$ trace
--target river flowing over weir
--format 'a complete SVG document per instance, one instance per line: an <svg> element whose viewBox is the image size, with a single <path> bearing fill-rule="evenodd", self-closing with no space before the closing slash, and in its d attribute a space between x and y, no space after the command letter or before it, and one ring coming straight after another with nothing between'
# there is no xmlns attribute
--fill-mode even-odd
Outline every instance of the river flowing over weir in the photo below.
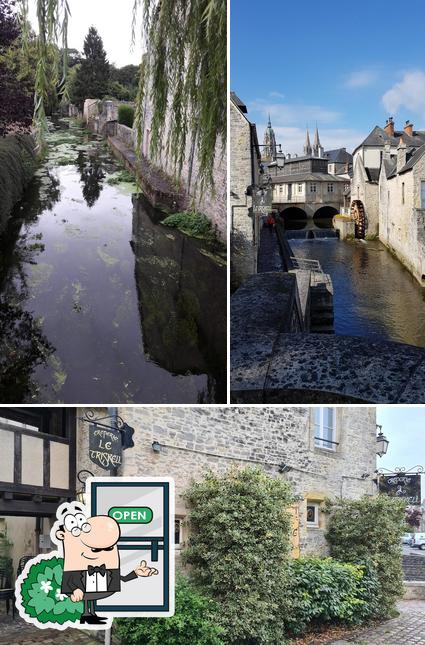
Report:
<svg viewBox="0 0 425 645"><path fill-rule="evenodd" d="M161 224L164 214L152 208L143 197L133 196L136 186L111 155L106 143L68 119L62 119L50 125L47 156L0 237L0 301L1 311L0 346L2 357L0 364L0 399L13 403L31 402L36 403L60 402L101 403L109 402L168 403L224 402L226 386L226 271L223 259L210 244L186 236Z"/></svg>
<svg viewBox="0 0 425 645"><path fill-rule="evenodd" d="M361 336L376 340L390 340L425 347L425 291L395 257L378 241L348 240L341 241L331 235L326 235L324 227L317 227L311 220L306 224L299 223L286 233L295 257L314 259L318 260L324 272L331 275L333 286L334 318L335 334Z"/></svg>

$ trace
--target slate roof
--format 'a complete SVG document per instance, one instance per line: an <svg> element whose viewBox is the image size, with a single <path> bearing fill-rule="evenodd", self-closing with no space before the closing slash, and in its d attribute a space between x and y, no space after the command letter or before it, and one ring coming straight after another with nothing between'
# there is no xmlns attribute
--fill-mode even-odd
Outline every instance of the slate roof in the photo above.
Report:
<svg viewBox="0 0 425 645"><path fill-rule="evenodd" d="M331 174L325 173L298 173L300 174L283 175L272 177L272 184L290 183L294 183L307 181L324 182L347 182L347 179L342 178Z"/></svg>
<svg viewBox="0 0 425 645"><path fill-rule="evenodd" d="M380 168L370 168L366 167L365 170L369 181L378 183L379 180Z"/></svg>
<svg viewBox="0 0 425 645"><path fill-rule="evenodd" d="M327 158L329 162L334 163L352 163L353 157L350 153L347 152L345 148L340 148L333 150L325 151L324 156Z"/></svg>
<svg viewBox="0 0 425 645"><path fill-rule="evenodd" d="M240 109L242 113L247 114L248 111L246 106L242 101L236 94L235 92L231 91L230 93L230 97L233 103Z"/></svg>
<svg viewBox="0 0 425 645"><path fill-rule="evenodd" d="M374 147L383 147L386 143L390 143L392 146L397 147L402 136L405 144L410 147L421 147L425 142L425 131L414 131L412 138L403 131L395 131L393 137L389 136L384 129L377 126L375 127L362 143L354 150L354 152L363 146Z"/></svg>
<svg viewBox="0 0 425 645"><path fill-rule="evenodd" d="M415 165L422 157L425 153L425 144L420 147L414 151L412 155L405 165L400 169L399 174L401 174L413 168Z"/></svg>

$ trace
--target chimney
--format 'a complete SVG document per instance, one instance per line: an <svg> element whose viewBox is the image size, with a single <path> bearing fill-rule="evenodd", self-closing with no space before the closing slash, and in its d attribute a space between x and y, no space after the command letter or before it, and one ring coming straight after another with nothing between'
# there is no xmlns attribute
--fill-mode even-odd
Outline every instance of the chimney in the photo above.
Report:
<svg viewBox="0 0 425 645"><path fill-rule="evenodd" d="M401 135L397 151L397 174L401 169L406 163L407 151L407 149L405 142L404 144L403 138Z"/></svg>
<svg viewBox="0 0 425 645"><path fill-rule="evenodd" d="M384 129L387 135L391 137L394 137L394 122L393 117L389 117L389 119L387 119Z"/></svg>
<svg viewBox="0 0 425 645"><path fill-rule="evenodd" d="M404 130L407 135L411 137L413 136L413 124L408 120L407 120L404 127Z"/></svg>

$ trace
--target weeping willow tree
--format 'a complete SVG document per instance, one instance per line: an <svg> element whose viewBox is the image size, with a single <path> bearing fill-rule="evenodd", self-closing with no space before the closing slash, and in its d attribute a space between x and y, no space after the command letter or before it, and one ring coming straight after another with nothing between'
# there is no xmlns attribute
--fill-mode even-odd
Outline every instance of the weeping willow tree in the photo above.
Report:
<svg viewBox="0 0 425 645"><path fill-rule="evenodd" d="M213 167L217 141L226 141L227 107L227 21L226 0L134 0L133 13L133 39L134 43L138 12L143 12L143 23L142 34L147 50L142 63L136 102L135 126L137 130L139 150L141 145L147 103L151 108L150 152L155 158L163 149L173 164L179 179L189 144L196 152L199 165L199 176L201 193L207 186L213 186ZM173 126L167 128L167 122Z"/></svg>
<svg viewBox="0 0 425 645"><path fill-rule="evenodd" d="M49 99L49 91L52 85L58 87L58 92L64 101L68 100L66 79L68 64L68 47L67 40L68 22L70 14L68 0L37 0L37 20L38 24L37 47L37 61L35 77L34 98L34 114L33 123L36 130L38 147L42 150L44 143L44 136L46 129L46 113L45 108ZM28 15L28 0L20 0L20 8L23 42L24 50L28 45L30 39ZM62 62L62 76L60 72L60 62ZM62 59L60 53L60 46L63 51Z"/></svg>
<svg viewBox="0 0 425 645"><path fill-rule="evenodd" d="M189 148L196 152L198 160L198 185L202 193L207 186L213 186L213 169L217 141L226 141L227 91L227 27L226 0L134 0L133 10L132 39L134 44L140 12L142 20L142 38L147 50L142 61L136 103L135 124L140 151L148 104L151 112L150 139L150 153L155 158L162 152L170 158L178 180ZM36 78L34 122L41 142L45 125L45 106L49 75L57 73L58 68L48 65L49 51L53 48L58 51L59 42L67 52L67 29L70 13L67 0L36 0L38 23L38 58ZM63 79L57 79L62 92L62 100L68 100L66 79L67 57L63 55ZM24 25L28 14L28 0L20 0Z"/></svg>

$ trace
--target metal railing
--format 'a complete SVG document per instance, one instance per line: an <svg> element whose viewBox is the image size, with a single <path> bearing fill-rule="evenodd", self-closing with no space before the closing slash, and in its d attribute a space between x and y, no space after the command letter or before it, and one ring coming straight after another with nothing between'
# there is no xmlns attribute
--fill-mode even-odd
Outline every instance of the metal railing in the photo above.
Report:
<svg viewBox="0 0 425 645"><path fill-rule="evenodd" d="M317 285L321 283L325 284L331 291L333 290L332 281L329 275L324 272L319 261L315 259L303 258L298 257L294 256L290 256L291 263L293 269L307 270L311 272L311 284Z"/></svg>

